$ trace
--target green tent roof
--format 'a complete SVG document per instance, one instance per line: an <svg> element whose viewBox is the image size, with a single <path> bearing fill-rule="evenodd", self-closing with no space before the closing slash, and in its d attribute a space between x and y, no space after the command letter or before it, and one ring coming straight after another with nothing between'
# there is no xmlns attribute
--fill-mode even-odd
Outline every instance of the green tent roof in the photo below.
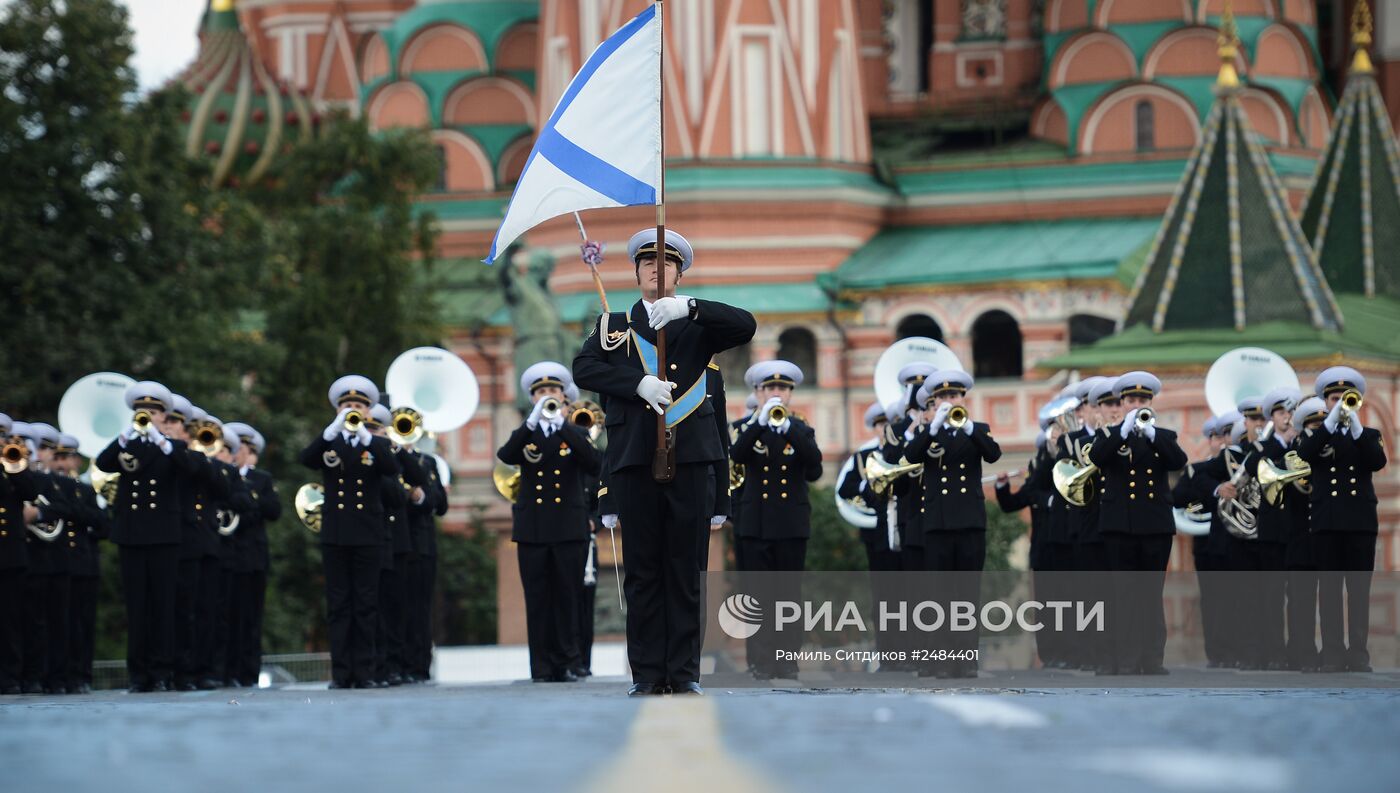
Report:
<svg viewBox="0 0 1400 793"><path fill-rule="evenodd" d="M866 290L913 284L961 284L1015 280L1114 277L1123 259L1149 241L1159 222L1155 219L1119 218L886 229L850 256L828 280L838 290Z"/></svg>
<svg viewBox="0 0 1400 793"><path fill-rule="evenodd" d="M1285 193L1233 90L1221 94L1207 121L1201 144L1197 147L1173 197L1150 254L1135 283L1123 326L1147 325L1154 331L1223 328L1239 331L1256 324L1277 321L1334 329L1341 325L1336 303L1286 202Z"/></svg>
<svg viewBox="0 0 1400 793"><path fill-rule="evenodd" d="M1335 291L1400 298L1400 262L1396 258L1400 248L1400 156L1389 117L1374 77L1370 74L1353 74L1349 79L1330 134L1323 165L1305 203L1300 226L1316 252L1321 268Z"/></svg>

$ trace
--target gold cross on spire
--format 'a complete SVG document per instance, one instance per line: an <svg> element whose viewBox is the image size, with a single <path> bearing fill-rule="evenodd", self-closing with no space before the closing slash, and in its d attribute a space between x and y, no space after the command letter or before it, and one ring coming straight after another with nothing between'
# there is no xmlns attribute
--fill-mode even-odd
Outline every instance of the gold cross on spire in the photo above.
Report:
<svg viewBox="0 0 1400 793"><path fill-rule="evenodd" d="M1370 74L1374 72L1374 68L1368 52L1369 46L1372 42L1372 19L1367 0L1358 0L1355 6L1351 21L1352 43L1355 48L1355 53L1351 68L1351 73L1362 74Z"/></svg>
<svg viewBox="0 0 1400 793"><path fill-rule="evenodd" d="M1218 39L1218 51L1221 62L1216 85L1222 89L1234 89L1239 87L1240 83L1236 62L1240 42L1238 35L1231 0L1225 0Z"/></svg>

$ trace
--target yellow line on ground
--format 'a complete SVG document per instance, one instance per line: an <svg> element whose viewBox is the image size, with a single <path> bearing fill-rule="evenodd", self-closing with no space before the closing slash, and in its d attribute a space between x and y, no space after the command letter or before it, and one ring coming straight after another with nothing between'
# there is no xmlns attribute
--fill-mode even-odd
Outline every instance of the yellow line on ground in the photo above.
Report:
<svg viewBox="0 0 1400 793"><path fill-rule="evenodd" d="M636 790L651 793L655 790L739 793L776 793L782 789L753 767L729 754L724 748L715 701L708 697L651 697L642 701L621 753L600 772L586 789L593 793L629 793Z"/></svg>

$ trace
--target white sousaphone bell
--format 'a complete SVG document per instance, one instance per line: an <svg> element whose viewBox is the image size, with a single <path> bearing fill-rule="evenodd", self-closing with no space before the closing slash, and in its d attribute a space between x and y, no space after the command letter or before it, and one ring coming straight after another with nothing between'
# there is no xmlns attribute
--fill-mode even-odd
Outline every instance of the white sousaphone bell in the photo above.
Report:
<svg viewBox="0 0 1400 793"><path fill-rule="evenodd" d="M1205 381L1205 393L1208 405L1215 415L1221 415L1235 409L1241 400L1252 397L1260 397L1277 388L1300 389L1298 377L1287 361L1272 351L1255 347L1240 347L1221 354L1208 370Z"/></svg>
<svg viewBox="0 0 1400 793"><path fill-rule="evenodd" d="M885 350L877 361L873 377L876 396L882 406L904 397L905 387L898 379L898 372L909 363L924 362L934 365L935 369L964 369L956 354L943 343L926 337L909 337L898 341Z"/></svg>
<svg viewBox="0 0 1400 793"><path fill-rule="evenodd" d="M66 390L59 403L58 420L61 431L78 439L80 453L92 461L118 436L133 425L134 411L125 404L125 393L136 381L126 375L113 372L97 372L79 379ZM83 477L97 492L104 505L114 499L119 472L100 471L93 462Z"/></svg>

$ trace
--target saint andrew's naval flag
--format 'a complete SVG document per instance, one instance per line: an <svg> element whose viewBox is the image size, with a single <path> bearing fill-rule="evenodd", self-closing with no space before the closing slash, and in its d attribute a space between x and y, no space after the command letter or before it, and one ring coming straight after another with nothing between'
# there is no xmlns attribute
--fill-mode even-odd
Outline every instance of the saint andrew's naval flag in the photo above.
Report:
<svg viewBox="0 0 1400 793"><path fill-rule="evenodd" d="M521 175L485 262L491 264L517 238L543 221L582 209L657 204L661 180L660 66L662 22L658 7L653 4L599 45L568 86L539 135Z"/></svg>

